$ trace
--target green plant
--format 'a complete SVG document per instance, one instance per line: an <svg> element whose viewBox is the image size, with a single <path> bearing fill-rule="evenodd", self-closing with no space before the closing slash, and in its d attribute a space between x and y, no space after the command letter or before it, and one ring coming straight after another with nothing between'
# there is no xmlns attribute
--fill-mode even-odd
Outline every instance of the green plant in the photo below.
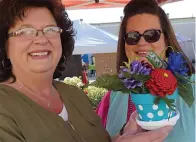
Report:
<svg viewBox="0 0 196 142"><path fill-rule="evenodd" d="M81 77L77 77L76 76L72 77L66 77L63 82L66 84L72 85L77 87L81 89L82 89L84 85L81 79Z"/></svg>
<svg viewBox="0 0 196 142"><path fill-rule="evenodd" d="M107 90L103 88L99 88L94 86L89 86L83 90L86 92L88 97L90 101L92 106L93 106L94 109L97 107L105 93L107 92Z"/></svg>
<svg viewBox="0 0 196 142"><path fill-rule="evenodd" d="M79 88L84 91L84 92L88 97L90 101L90 102L94 109L97 107L101 100L104 95L107 91L106 89L93 86L91 86L85 87L85 86L82 82L81 77L66 77L63 82L66 84L75 86Z"/></svg>

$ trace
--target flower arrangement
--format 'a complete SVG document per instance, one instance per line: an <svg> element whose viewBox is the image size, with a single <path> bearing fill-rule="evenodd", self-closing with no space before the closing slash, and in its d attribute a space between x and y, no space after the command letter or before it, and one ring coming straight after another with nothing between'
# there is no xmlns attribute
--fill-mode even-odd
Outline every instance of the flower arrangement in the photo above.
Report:
<svg viewBox="0 0 196 142"><path fill-rule="evenodd" d="M108 90L106 90L106 89L93 86L89 86L86 88L84 88L84 93L85 91L87 95L90 101L90 102L94 109L96 109L96 108L105 94Z"/></svg>
<svg viewBox="0 0 196 142"><path fill-rule="evenodd" d="M153 52L149 52L146 57L149 63L144 61L139 61L138 59L134 60L130 60L124 63L125 65L120 68L119 74L111 75L105 74L97 78L96 81L91 84L92 85L105 88L109 90L120 91L124 93L131 93L132 97L132 100L135 105L139 115L139 119L146 122L153 121L159 121L171 118L177 116L177 111L175 107L175 101L177 96L180 95L185 102L186 102L189 107L193 104L194 100L192 88L193 83L189 77L188 74L189 71L186 65L186 62L183 57L182 53L176 52L174 51L169 54L169 57L165 61L163 60Z"/></svg>
<svg viewBox="0 0 196 142"><path fill-rule="evenodd" d="M81 77L77 77L76 76L72 77L68 77L64 78L64 81L63 82L67 84L75 86L81 89L83 89L84 85L85 85L82 81Z"/></svg>
<svg viewBox="0 0 196 142"><path fill-rule="evenodd" d="M100 102L102 98L107 91L106 89L98 87L92 86L85 86L85 84L83 82L81 77L77 77L76 76L72 77L66 77L63 82L67 84L75 86L84 91L84 92L88 97L93 108L96 109L96 108Z"/></svg>

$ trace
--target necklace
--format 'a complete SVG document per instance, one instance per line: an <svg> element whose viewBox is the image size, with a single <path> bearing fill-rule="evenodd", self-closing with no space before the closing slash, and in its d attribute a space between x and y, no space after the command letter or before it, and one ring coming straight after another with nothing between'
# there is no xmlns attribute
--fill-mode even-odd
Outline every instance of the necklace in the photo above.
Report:
<svg viewBox="0 0 196 142"><path fill-rule="evenodd" d="M19 80L17 81L21 83L20 84L16 82L16 85L21 89L23 89L37 98L38 98L37 96L32 89L31 89L25 85ZM52 107L51 103L46 99L43 97L39 97L39 100L40 99L47 103L47 107L50 108Z"/></svg>

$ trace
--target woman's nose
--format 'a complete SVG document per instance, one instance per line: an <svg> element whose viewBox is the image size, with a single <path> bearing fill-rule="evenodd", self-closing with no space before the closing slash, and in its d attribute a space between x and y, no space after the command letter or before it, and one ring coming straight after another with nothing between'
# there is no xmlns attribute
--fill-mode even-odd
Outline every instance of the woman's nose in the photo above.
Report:
<svg viewBox="0 0 196 142"><path fill-rule="evenodd" d="M143 38L145 37L141 36L140 40L139 40L137 45L141 46L146 45L149 43Z"/></svg>
<svg viewBox="0 0 196 142"><path fill-rule="evenodd" d="M42 30L38 30L37 35L34 40L33 43L38 44L44 44L48 43L48 39L47 38L44 34Z"/></svg>

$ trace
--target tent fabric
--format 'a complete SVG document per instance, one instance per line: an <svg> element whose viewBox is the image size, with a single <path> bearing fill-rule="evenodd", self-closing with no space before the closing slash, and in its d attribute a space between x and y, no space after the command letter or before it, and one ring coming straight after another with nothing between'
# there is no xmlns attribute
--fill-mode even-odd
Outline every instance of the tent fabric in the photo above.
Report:
<svg viewBox="0 0 196 142"><path fill-rule="evenodd" d="M195 59L195 54L196 56L195 51L195 47L192 39L188 37L183 36L176 34L176 36L177 40L180 45L181 48L185 54L189 59L190 61L194 61Z"/></svg>
<svg viewBox="0 0 196 142"><path fill-rule="evenodd" d="M82 21L78 20L74 21L73 22L73 26L75 30L76 34L75 39L75 48L73 52L74 55L83 54L88 54L111 53L116 53L117 49L117 47L118 37L99 28L93 26ZM183 36L176 34L176 37L182 49L191 61L195 59L195 49L194 44L191 38Z"/></svg>
<svg viewBox="0 0 196 142"><path fill-rule="evenodd" d="M75 47L73 53L74 55L79 54L87 54L92 53L90 54L99 53L115 53L117 50L117 40L118 40L117 36L111 34L103 30L96 27L90 25L79 20L75 20L77 21L73 21L73 26L76 33L75 40Z"/></svg>
<svg viewBox="0 0 196 142"><path fill-rule="evenodd" d="M72 0L74 1L70 0L62 0L62 2L66 9L73 9L71 10L80 9L84 9L105 8L123 7L131 0ZM182 0L157 0L157 1L160 5L164 5L162 4L173 2L180 1Z"/></svg>

